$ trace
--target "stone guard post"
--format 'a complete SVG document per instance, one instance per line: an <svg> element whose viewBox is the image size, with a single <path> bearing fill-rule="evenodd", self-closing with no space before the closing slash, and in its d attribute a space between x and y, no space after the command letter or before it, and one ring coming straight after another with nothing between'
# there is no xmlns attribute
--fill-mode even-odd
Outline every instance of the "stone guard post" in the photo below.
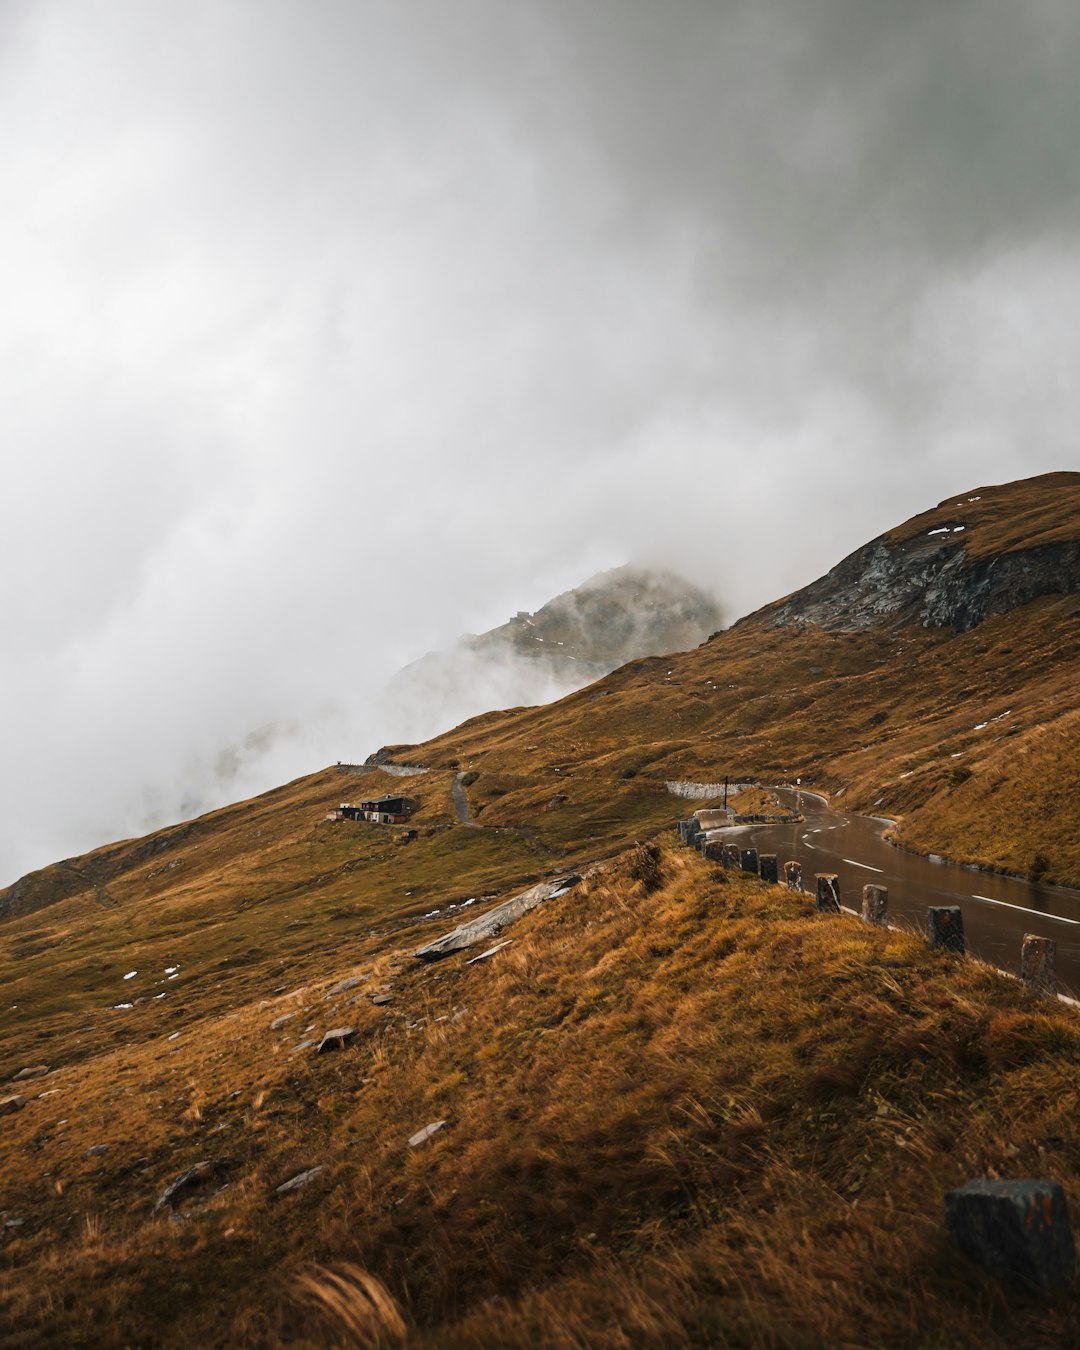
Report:
<svg viewBox="0 0 1080 1350"><path fill-rule="evenodd" d="M862 917L865 922L879 926L887 926L888 898L888 891L886 887L874 884L866 884L863 889L862 910Z"/></svg>
<svg viewBox="0 0 1080 1350"><path fill-rule="evenodd" d="M816 907L819 912L825 912L836 913L840 912L840 897L839 878L837 874L815 874L816 880Z"/></svg>

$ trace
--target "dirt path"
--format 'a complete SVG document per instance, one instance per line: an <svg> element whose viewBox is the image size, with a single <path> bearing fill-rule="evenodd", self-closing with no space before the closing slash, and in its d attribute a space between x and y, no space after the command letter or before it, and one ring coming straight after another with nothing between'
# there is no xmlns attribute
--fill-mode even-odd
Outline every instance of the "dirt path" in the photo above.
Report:
<svg viewBox="0 0 1080 1350"><path fill-rule="evenodd" d="M465 792L463 781L466 775L464 772L459 772L454 779L451 790L455 812L460 823L471 828L482 828L478 822L474 820L471 814Z"/></svg>

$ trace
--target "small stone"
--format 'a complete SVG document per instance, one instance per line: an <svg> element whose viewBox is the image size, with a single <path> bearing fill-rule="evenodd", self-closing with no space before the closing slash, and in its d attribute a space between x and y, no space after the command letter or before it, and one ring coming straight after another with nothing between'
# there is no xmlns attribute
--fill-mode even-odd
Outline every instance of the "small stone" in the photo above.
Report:
<svg viewBox="0 0 1080 1350"><path fill-rule="evenodd" d="M297 1010L280 1016L271 1022L270 1027L271 1030L276 1030L283 1026L292 1019L299 1015L299 1010Z"/></svg>
<svg viewBox="0 0 1080 1350"><path fill-rule="evenodd" d="M303 1040L296 1045L290 1053L294 1054L307 1049L318 1044L318 1041L313 1038Z"/></svg>
<svg viewBox="0 0 1080 1350"><path fill-rule="evenodd" d="M276 1188L275 1194L286 1194L301 1189L319 1176L325 1169L325 1165L318 1165L296 1175Z"/></svg>
<svg viewBox="0 0 1080 1350"><path fill-rule="evenodd" d="M408 1142L408 1148L414 1148L421 1146L446 1127L448 1123L446 1120L439 1120L429 1124L412 1136Z"/></svg>
<svg viewBox="0 0 1080 1350"><path fill-rule="evenodd" d="M317 1053L322 1054L342 1049L357 1035L357 1029L353 1027L338 1027L327 1031L319 1043Z"/></svg>
<svg viewBox="0 0 1080 1350"><path fill-rule="evenodd" d="M50 1071L50 1067L44 1064L25 1068L18 1072L11 1081L17 1083L32 1080L47 1075Z"/></svg>
<svg viewBox="0 0 1080 1350"><path fill-rule="evenodd" d="M371 1001L374 1006L385 1006L393 1002L393 995L390 993L382 993L374 996Z"/></svg>
<svg viewBox="0 0 1080 1350"><path fill-rule="evenodd" d="M959 906L928 907L928 934L930 946L936 949L944 949L957 954L963 954L965 950L965 943L962 913Z"/></svg>
<svg viewBox="0 0 1080 1350"><path fill-rule="evenodd" d="M1076 1267L1076 1251L1062 1186L1052 1181L1027 1179L1010 1181L977 1180L945 1195L946 1221L951 1235L967 1256L988 1272L1009 1283L1040 1288L1066 1288L1072 1282Z"/></svg>
<svg viewBox="0 0 1080 1350"><path fill-rule="evenodd" d="M213 1170L213 1163L209 1160L202 1160L186 1170L168 1185L154 1206L155 1213L167 1205L171 1205L175 1197L182 1192L199 1184L209 1178Z"/></svg>
<svg viewBox="0 0 1080 1350"><path fill-rule="evenodd" d="M85 1152L83 1156L87 1158L94 1157L101 1157L109 1151L109 1145L104 1143L88 1148Z"/></svg>
<svg viewBox="0 0 1080 1350"><path fill-rule="evenodd" d="M469 965L477 963L488 959L501 950L510 945L513 940L508 939L493 946L475 957L468 960L465 964Z"/></svg>
<svg viewBox="0 0 1080 1350"><path fill-rule="evenodd" d="M21 1110L25 1107L27 1099L21 1095L17 1094L0 1099L0 1116L13 1114Z"/></svg>
<svg viewBox="0 0 1080 1350"><path fill-rule="evenodd" d="M346 992L360 985L365 982L365 978L354 976L350 976L339 981L327 991L327 997Z"/></svg>

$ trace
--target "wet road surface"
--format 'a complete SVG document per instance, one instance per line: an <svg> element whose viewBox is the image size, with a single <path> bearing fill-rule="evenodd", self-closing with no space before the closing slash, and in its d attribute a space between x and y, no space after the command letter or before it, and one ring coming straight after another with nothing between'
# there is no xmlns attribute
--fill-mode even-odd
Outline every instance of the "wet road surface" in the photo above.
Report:
<svg viewBox="0 0 1080 1350"><path fill-rule="evenodd" d="M815 793L777 788L782 803L799 811L806 818L802 824L749 826L726 829L723 837L777 856L781 877L784 862L793 859L802 863L806 890L813 890L815 873L828 872L839 875L841 904L860 912L863 884L872 883L888 887L890 921L925 932L928 906L960 905L969 952L1004 969L1018 973L1022 937L1028 932L1057 941L1057 979L1061 992L1077 997L1080 990L1080 891L1032 883L947 863L936 863L890 846L880 837L889 822L832 809Z"/></svg>

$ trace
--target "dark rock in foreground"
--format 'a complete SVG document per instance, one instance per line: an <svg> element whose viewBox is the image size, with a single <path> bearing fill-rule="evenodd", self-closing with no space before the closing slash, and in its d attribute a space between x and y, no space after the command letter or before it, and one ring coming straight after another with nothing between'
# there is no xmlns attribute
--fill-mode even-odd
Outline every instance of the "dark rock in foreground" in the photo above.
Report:
<svg viewBox="0 0 1080 1350"><path fill-rule="evenodd" d="M1064 1194L1060 1185L1047 1180L975 1181L945 1195L946 1222L953 1238L968 1257L990 1273L1009 1283L1047 1289L1067 1287L1075 1277L1076 1253Z"/></svg>

